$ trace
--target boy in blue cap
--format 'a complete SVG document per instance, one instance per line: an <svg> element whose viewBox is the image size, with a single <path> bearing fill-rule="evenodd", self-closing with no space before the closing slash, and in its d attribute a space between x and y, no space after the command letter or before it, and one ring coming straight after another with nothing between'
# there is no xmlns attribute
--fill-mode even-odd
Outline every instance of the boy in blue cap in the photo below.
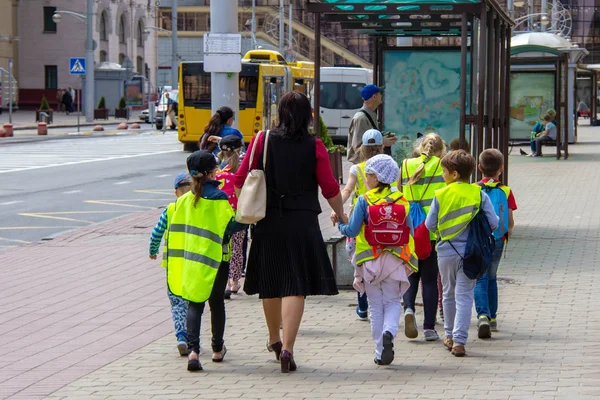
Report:
<svg viewBox="0 0 600 400"><path fill-rule="evenodd" d="M171 305L172 317L174 325L176 338L178 342L177 346L180 356L187 356L187 334L186 325L188 302L174 295L167 289L169 298ZM162 238L165 236L164 254L167 254L167 237L166 233L175 208L174 201L167 206L161 215L157 224L152 231L149 246L149 259L156 260ZM174 190L177 198L181 197L191 189L191 178L188 173L183 172L177 175L174 182ZM162 266L166 268L166 258L163 256Z"/></svg>

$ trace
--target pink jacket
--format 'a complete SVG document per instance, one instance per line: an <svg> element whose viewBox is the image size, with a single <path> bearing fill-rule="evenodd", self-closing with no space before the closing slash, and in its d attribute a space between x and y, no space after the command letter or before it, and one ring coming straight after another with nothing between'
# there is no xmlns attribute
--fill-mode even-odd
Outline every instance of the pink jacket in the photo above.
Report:
<svg viewBox="0 0 600 400"><path fill-rule="evenodd" d="M234 180L235 174L230 172L229 165L222 170L217 173L216 178L217 181L221 182L220 189L226 193L229 197L229 201L234 211L237 210L237 206L238 200L234 188Z"/></svg>
<svg viewBox="0 0 600 400"><path fill-rule="evenodd" d="M368 282L372 284L377 284L387 279L397 280L401 283L408 282L408 276L414 272L403 260L389 252L384 252L381 256L376 259L364 263L360 266L355 266L354 271L354 280L353 287L362 294L365 292L364 281Z"/></svg>

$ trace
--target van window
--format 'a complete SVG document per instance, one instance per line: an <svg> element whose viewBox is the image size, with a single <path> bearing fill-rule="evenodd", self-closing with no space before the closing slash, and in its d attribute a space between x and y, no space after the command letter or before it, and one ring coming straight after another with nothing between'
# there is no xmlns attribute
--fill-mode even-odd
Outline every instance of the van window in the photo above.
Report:
<svg viewBox="0 0 600 400"><path fill-rule="evenodd" d="M335 109L339 110L346 109L360 109L363 105L363 101L360 95L360 90L366 85L363 83L335 82L322 82L320 86L321 101L321 107L329 109Z"/></svg>

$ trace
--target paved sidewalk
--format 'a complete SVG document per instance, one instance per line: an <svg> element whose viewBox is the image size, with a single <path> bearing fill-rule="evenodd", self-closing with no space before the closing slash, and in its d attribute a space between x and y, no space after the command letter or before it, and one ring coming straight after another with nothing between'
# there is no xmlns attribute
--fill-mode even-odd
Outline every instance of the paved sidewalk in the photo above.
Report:
<svg viewBox="0 0 600 400"><path fill-rule="evenodd" d="M162 267L146 257L148 235L160 211L141 213L66 234L50 242L0 251L0 398L23 399L261 399L274 398L297 399L596 399L600 398L600 340L596 333L600 328L600 296L596 268L600 255L600 212L597 207L600 182L600 128L580 127L580 144L570 147L571 155L567 162L548 157L537 159L518 156L518 148L510 155L511 182L518 204L515 233L501 266L499 330L490 341L477 340L474 325L470 332L467 357L460 360L450 355L439 342L409 341L400 333L396 341L396 361L388 368L373 365L373 347L367 323L356 320L353 308L356 301L354 292L342 292L339 296L309 298L296 349L299 371L284 376L265 348L266 330L258 298L239 295L227 302L226 361L220 365L210 362L210 349L200 356L206 371L192 375L185 370L187 359L177 356ZM205 315L202 344L209 345L208 320Z"/></svg>

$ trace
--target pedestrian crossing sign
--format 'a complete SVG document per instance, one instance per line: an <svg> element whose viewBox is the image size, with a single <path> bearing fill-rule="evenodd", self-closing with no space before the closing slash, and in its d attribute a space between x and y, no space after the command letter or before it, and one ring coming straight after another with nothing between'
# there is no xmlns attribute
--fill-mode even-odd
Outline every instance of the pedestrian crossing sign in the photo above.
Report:
<svg viewBox="0 0 600 400"><path fill-rule="evenodd" d="M84 58L70 58L70 65L69 69L71 75L84 75L86 72L86 59Z"/></svg>

